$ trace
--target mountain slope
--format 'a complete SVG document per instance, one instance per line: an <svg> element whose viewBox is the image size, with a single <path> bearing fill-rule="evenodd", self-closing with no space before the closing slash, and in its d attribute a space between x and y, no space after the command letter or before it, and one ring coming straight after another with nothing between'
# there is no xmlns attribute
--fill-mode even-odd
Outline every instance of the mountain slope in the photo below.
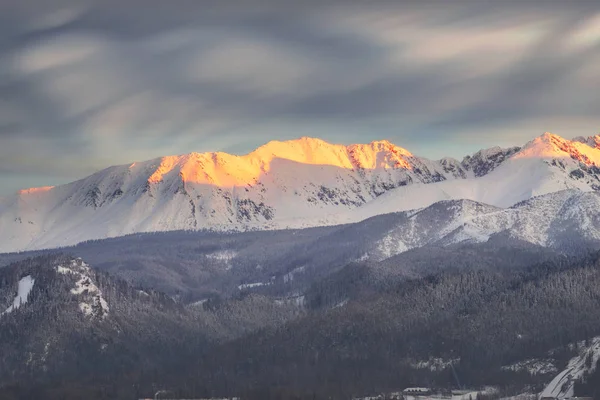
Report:
<svg viewBox="0 0 600 400"><path fill-rule="evenodd" d="M379 215L354 224L349 224L322 237L312 248L313 252L322 253L321 257L328 258L327 252L336 254L337 242L345 243L345 252L363 260L380 261L413 249L449 246L459 244L487 243L503 247L512 242L526 243L551 249L560 253L575 254L600 249L600 193L572 189L553 192L531 198L508 208L502 208L470 200L443 200L423 208L395 213Z"/></svg>
<svg viewBox="0 0 600 400"><path fill-rule="evenodd" d="M332 398L350 398L353 394L374 392L377 388L398 389L415 386L454 387L457 375L462 385L473 387L484 385L515 386L536 383L540 386L552 380L553 371L549 369L536 375L506 368L533 359L546 360L558 369L562 368L574 354L569 344L599 335L600 321L598 316L600 272L598 254L584 261L541 264L524 270L484 271L462 270L442 273L422 279L402 282L386 289L377 289L332 308L313 313L279 327L248 336L213 350L202 363L203 378L213 386L242 391L246 387L289 387L299 391L314 387L319 392L333 391ZM426 368L434 362L442 366L435 369Z"/></svg>
<svg viewBox="0 0 600 400"><path fill-rule="evenodd" d="M584 191L595 191L600 189L600 149L578 141L570 141L553 134L546 133L526 144L521 150L507 150L508 157L499 156L503 161L493 168L486 167L489 163L483 162L469 167L470 159L466 159L466 167L479 171L486 171L485 175L459 180L447 181L426 185L419 184L408 187L401 187L390 191L362 207L357 212L362 217L383 213L400 211L425 206L442 200L459 199L467 199L504 208L536 196L568 189L574 189ZM595 137L600 141L600 135Z"/></svg>
<svg viewBox="0 0 600 400"><path fill-rule="evenodd" d="M415 157L407 151L384 141L363 145L333 145L317 139L302 138L294 141L270 143L245 156L235 156L223 153L192 154L162 158L126 166L111 167L82 180L64 186L26 190L5 201L0 211L1 251L73 244L82 240L116 236L137 232L211 228L220 230L279 227L282 221L303 218L318 218L359 207L391 188L414 183L428 183L454 178L457 172L446 172L439 163Z"/></svg>
<svg viewBox="0 0 600 400"><path fill-rule="evenodd" d="M398 224L388 231L383 238L377 241L370 255L381 260L407 250L428 245L445 246L460 243L478 243L505 238L550 248L563 253L575 254L600 248L600 192L588 192L570 189L535 197L504 209L466 200L443 201L421 210L403 213L407 216L406 221Z"/></svg>
<svg viewBox="0 0 600 400"><path fill-rule="evenodd" d="M244 156L234 156L223 153L187 154L109 168L76 182L58 187L29 189L3 200L0 206L0 251L8 251L65 246L85 240L119 236L131 233L188 229L235 230L297 228L355 222L381 214L425 207L440 200L467 199L505 208L534 196L569 189L588 191L600 189L600 149L590 146L591 140L570 141L551 134L544 134L521 148L483 150L461 162L447 158L437 161L422 159L386 141L373 142L367 145L333 145L317 139L304 138L286 142L271 142Z"/></svg>

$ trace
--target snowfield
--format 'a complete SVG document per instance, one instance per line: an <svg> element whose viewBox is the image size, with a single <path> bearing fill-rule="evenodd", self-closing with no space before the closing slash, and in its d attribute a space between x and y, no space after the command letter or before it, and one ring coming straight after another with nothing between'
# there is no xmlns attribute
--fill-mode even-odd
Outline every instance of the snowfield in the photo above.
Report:
<svg viewBox="0 0 600 400"><path fill-rule="evenodd" d="M29 275L20 279L18 283L17 295L15 297L12 305L5 310L0 316L11 312L17 309L23 305L27 303L28 298L29 294L33 288L35 281L36 280Z"/></svg>

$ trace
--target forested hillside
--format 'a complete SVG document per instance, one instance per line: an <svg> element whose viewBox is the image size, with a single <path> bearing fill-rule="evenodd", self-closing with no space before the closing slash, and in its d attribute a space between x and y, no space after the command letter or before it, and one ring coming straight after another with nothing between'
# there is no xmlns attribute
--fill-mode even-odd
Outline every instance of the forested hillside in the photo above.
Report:
<svg viewBox="0 0 600 400"><path fill-rule="evenodd" d="M249 390L253 388L286 388L300 393L309 388L322 395L335 395L341 398L357 393L372 393L381 388L395 389L415 385L457 386L457 380L448 364L452 362L461 384L471 387L483 385L518 386L537 382L539 388L552 377L551 372L533 376L515 366L520 361L533 359L543 360L560 369L573 354L570 344L600 334L600 264L598 254L576 262L549 262L518 271L493 271L487 270L447 271L422 279L402 282L392 288L373 290L330 309L314 313L274 329L267 329L224 345L211 353L198 366L198 375L207 386L220 388L223 392ZM369 274L354 265L352 274L364 282ZM351 278L347 287L352 288Z"/></svg>
<svg viewBox="0 0 600 400"><path fill-rule="evenodd" d="M21 398L96 398L130 398L150 393L154 384L159 384L166 374L174 374L185 360L200 358L209 347L244 335L263 327L281 323L298 316L301 310L293 304L277 304L271 299L256 295L241 296L207 307L200 305L186 306L157 291L133 287L126 282L90 268L83 260L61 255L54 255L25 260L0 269L0 312L0 346L0 384L2 396L12 391ZM22 281L30 282L26 293L22 293Z"/></svg>
<svg viewBox="0 0 600 400"><path fill-rule="evenodd" d="M241 395L251 399L280 398L345 398L415 385L451 388L495 385L508 392L541 387L574 355L573 343L600 335L600 253L581 259L561 257L526 267L480 268L468 264L436 270L421 278L391 275L391 261L383 268L377 264L353 263L310 285L299 302L242 290L235 296L186 305L158 292L132 286L89 267L84 261L65 256L46 256L25 260L0 269L0 305L7 306L0 318L0 386L20 399L53 389L57 397L85 395L90 398L126 398L152 394L155 388L167 388L184 397ZM593 375L581 391L593 390ZM535 372L527 365L545 365Z"/></svg>
<svg viewBox="0 0 600 400"><path fill-rule="evenodd" d="M241 286L271 296L283 297L306 291L311 285L338 271L347 264L354 262L377 264L386 279L393 275L418 277L452 267L493 268L520 267L555 258L560 252L555 249L534 244L502 234L495 235L485 242L433 243L413 249L403 249L399 255L389 244L388 232L411 224L404 214L389 214L372 218L357 224L295 230L234 233L200 232L174 232L130 235L126 237L86 242L66 249L6 254L0 254L0 266L29 257L62 251L82 258L95 267L134 284L157 289L186 302L193 302L214 297L228 297L238 294ZM445 209L452 207L436 207L438 217L424 218L431 231L439 220L447 220Z"/></svg>

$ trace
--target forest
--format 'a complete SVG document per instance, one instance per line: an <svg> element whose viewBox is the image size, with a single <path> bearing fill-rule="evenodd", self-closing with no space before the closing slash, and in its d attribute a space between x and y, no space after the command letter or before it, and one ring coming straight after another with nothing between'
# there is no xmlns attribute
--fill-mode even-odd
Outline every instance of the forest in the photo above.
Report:
<svg viewBox="0 0 600 400"><path fill-rule="evenodd" d="M167 388L182 397L241 396L248 399L345 398L413 386L457 388L491 385L502 388L505 393L517 394L525 388L539 390L553 375L530 375L527 371L502 368L530 358L547 360L560 369L577 353L572 344L600 335L600 253L577 259L561 257L522 268L484 269L457 266L419 278L387 279L380 269L354 262L312 285L306 292L303 306L247 291L231 298L189 306L159 292L137 288L104 272L92 271L91 279L101 288L111 308L107 318L87 318L78 311L76 299L68 294L73 278L55 273L55 266L69 262L69 256L45 256L22 261L0 269L0 299L10 299L8 287L26 273L37 277L31 296L31 306L0 319L0 380L3 393L14 398L31 398L38 393L51 393L44 398L71 398L82 392L89 398L127 398L149 396L154 389ZM597 371L579 385L577 391L597 393ZM426 367L435 359L442 360L442 368Z"/></svg>

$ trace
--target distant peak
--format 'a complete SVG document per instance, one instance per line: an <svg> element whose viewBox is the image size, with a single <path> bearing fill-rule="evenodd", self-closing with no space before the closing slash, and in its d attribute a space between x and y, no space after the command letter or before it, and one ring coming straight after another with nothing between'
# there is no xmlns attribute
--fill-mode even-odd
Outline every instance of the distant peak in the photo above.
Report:
<svg viewBox="0 0 600 400"><path fill-rule="evenodd" d="M19 190L18 193L20 195L24 194L28 194L41 193L49 191L55 187L53 186L45 186L43 187L37 187Z"/></svg>
<svg viewBox="0 0 600 400"><path fill-rule="evenodd" d="M561 143L570 142L559 135L554 134L550 132L544 132L543 134L535 138L531 142L527 143L525 147L538 146L541 144L545 144L554 145Z"/></svg>
<svg viewBox="0 0 600 400"><path fill-rule="evenodd" d="M287 140L285 141L273 140L259 147L249 154L259 154L265 151L270 151L276 153L283 149L287 149L299 146L307 148L324 147L343 149L368 148L378 151L392 150L407 155L412 155L411 153L385 139L372 141L369 143L357 143L348 145L331 143L319 138L303 136L296 139Z"/></svg>
<svg viewBox="0 0 600 400"><path fill-rule="evenodd" d="M304 136L294 140L290 140L293 142L296 141L309 142L322 143L326 143L331 144L324 140L319 138Z"/></svg>
<svg viewBox="0 0 600 400"><path fill-rule="evenodd" d="M502 148L498 146L496 146L489 148L480 150L472 155L468 155L464 157L460 165L468 171L473 171L476 177L479 177L487 174L496 168L509 158L521 150L521 147L516 147Z"/></svg>
<svg viewBox="0 0 600 400"><path fill-rule="evenodd" d="M370 144L375 145L382 145L391 146L395 146L395 145L386 139L382 139L384 140L376 140L371 142Z"/></svg>
<svg viewBox="0 0 600 400"><path fill-rule="evenodd" d="M297 145L306 146L313 146L320 145L335 146L335 145L318 138L316 138L305 136L294 139L286 140L272 140L258 147L253 151L248 154L259 153L265 150L274 150L286 147L292 147Z"/></svg>
<svg viewBox="0 0 600 400"><path fill-rule="evenodd" d="M560 136L552 133L550 132L544 132L543 134L535 138L530 142L527 144L542 144L540 143L547 144L555 144L560 143L568 141L567 140Z"/></svg>
<svg viewBox="0 0 600 400"><path fill-rule="evenodd" d="M349 149L360 148L364 149L369 148L375 151L380 152L392 152L404 156L410 157L414 156L407 150L394 144L388 140L385 139L381 140L375 140L367 144L353 144L346 147Z"/></svg>
<svg viewBox="0 0 600 400"><path fill-rule="evenodd" d="M264 145L258 148L275 144L294 144L301 143L306 144L317 143L322 144L320 143L331 144L322 139L313 137L306 136L302 136L294 139L284 140L272 140L268 142Z"/></svg>
<svg viewBox="0 0 600 400"><path fill-rule="evenodd" d="M548 159L561 158L570 158L587 165L596 165L600 164L600 154L598 154L598 146L595 138L577 138L569 140L555 134L545 132L545 133L526 144L522 151L517 154L518 158L544 158Z"/></svg>

